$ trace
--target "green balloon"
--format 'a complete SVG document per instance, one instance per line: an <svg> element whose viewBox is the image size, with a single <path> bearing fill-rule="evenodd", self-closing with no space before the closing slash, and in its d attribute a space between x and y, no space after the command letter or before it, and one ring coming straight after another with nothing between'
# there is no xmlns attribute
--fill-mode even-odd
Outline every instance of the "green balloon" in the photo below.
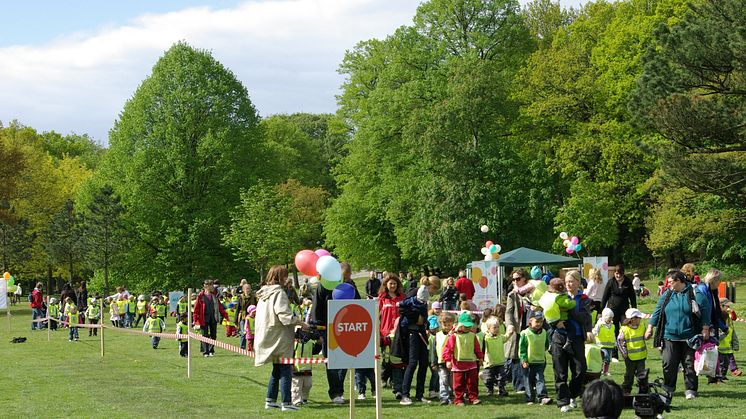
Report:
<svg viewBox="0 0 746 419"><path fill-rule="evenodd" d="M11 275L10 279L8 280L8 284L6 285L14 285L14 277Z"/></svg>
<svg viewBox="0 0 746 419"><path fill-rule="evenodd" d="M338 285L342 282L340 281L329 281L323 278L321 278L320 282L322 286L326 289L331 291L335 289L337 285Z"/></svg>

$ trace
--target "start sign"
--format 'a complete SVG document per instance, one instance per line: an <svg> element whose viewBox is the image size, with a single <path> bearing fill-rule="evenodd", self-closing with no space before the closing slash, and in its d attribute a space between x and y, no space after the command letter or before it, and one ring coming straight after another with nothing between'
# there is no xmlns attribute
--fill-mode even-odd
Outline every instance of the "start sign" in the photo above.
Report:
<svg viewBox="0 0 746 419"><path fill-rule="evenodd" d="M328 319L332 322L327 326L328 336L328 369L373 368L375 364L375 334L376 326L374 321L377 309L376 300L330 300L328 304Z"/></svg>

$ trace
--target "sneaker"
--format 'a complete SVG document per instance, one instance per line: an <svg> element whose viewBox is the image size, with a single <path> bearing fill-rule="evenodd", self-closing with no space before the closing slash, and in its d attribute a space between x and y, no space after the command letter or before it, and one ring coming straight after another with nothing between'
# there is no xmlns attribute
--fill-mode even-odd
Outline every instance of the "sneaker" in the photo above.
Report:
<svg viewBox="0 0 746 419"><path fill-rule="evenodd" d="M209 356L210 357L214 357L214 353L209 353L208 357Z"/></svg>
<svg viewBox="0 0 746 419"><path fill-rule="evenodd" d="M570 399L570 401L569 406L574 409L577 408L577 403L576 405L575 399Z"/></svg>
<svg viewBox="0 0 746 419"><path fill-rule="evenodd" d="M400 402L400 406L401 405L407 406L412 405L412 400L408 397L404 396L404 398L403 396Z"/></svg>
<svg viewBox="0 0 746 419"><path fill-rule="evenodd" d="M209 357L209 354L205 353L204 352L203 357Z"/></svg>
<svg viewBox="0 0 746 419"><path fill-rule="evenodd" d="M465 406L465 404L461 401L456 401L452 404L454 404L454 406Z"/></svg>
<svg viewBox="0 0 746 419"><path fill-rule="evenodd" d="M69 342L72 342L74 340L70 339L69 338Z"/></svg>
<svg viewBox="0 0 746 419"><path fill-rule="evenodd" d="M486 396L488 397L493 396L494 392L493 390L489 390L486 392Z"/></svg>
<svg viewBox="0 0 746 419"><path fill-rule="evenodd" d="M366 400L366 398L365 394L359 394L357 398L357 400Z"/></svg>
<svg viewBox="0 0 746 419"><path fill-rule="evenodd" d="M332 403L340 405L345 404L345 401L343 397L342 396L338 396L333 399L332 398Z"/></svg>
<svg viewBox="0 0 746 419"><path fill-rule="evenodd" d="M524 390L519 390L515 391L515 394L524 394L527 392Z"/></svg>
<svg viewBox="0 0 746 419"><path fill-rule="evenodd" d="M265 402L265 409L278 408L281 406L275 402Z"/></svg>
<svg viewBox="0 0 746 419"><path fill-rule="evenodd" d="M295 411L300 410L300 407L295 405L282 405L281 410L282 411Z"/></svg>
<svg viewBox="0 0 746 419"><path fill-rule="evenodd" d="M419 397L414 399L414 401L415 401L426 404L430 404L431 402L431 401L423 397Z"/></svg>
<svg viewBox="0 0 746 419"><path fill-rule="evenodd" d="M696 393L692 390L686 390L685 393L685 399L687 400L691 400L695 399L696 395Z"/></svg>
<svg viewBox="0 0 746 419"><path fill-rule="evenodd" d="M478 405L482 402L479 399L475 399L471 401L471 404L474 405Z"/></svg>
<svg viewBox="0 0 746 419"><path fill-rule="evenodd" d="M551 403L552 403L552 399L548 397L543 397L545 398L541 398L540 403L542 405L547 405Z"/></svg>
<svg viewBox="0 0 746 419"><path fill-rule="evenodd" d="M569 411L573 410L573 407L569 405L564 405L566 406L562 406L560 409L561 412L564 413L571 412Z"/></svg>
<svg viewBox="0 0 746 419"><path fill-rule="evenodd" d="M525 404L528 405L529 405L529 406L534 404L534 403L533 401L529 401Z"/></svg>
<svg viewBox="0 0 746 419"><path fill-rule="evenodd" d="M400 400L404 397L403 396L400 392L396 392L398 393L395 393L395 396L396 400Z"/></svg>
<svg viewBox="0 0 746 419"><path fill-rule="evenodd" d="M430 391L428 397L428 399L433 399L438 398L439 394L439 392L435 391Z"/></svg>
<svg viewBox="0 0 746 419"><path fill-rule="evenodd" d="M612 363L616 363L621 362L616 358L612 358L611 361Z"/></svg>
<svg viewBox="0 0 746 419"><path fill-rule="evenodd" d="M439 404L442 406L445 405L449 405L450 403L451 402L447 399L442 399L444 400L441 400Z"/></svg>

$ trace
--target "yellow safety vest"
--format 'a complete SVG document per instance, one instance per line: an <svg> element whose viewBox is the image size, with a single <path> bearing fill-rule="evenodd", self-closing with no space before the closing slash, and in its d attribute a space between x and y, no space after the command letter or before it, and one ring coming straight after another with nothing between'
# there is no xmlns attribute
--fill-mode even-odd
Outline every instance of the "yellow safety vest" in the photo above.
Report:
<svg viewBox="0 0 746 419"><path fill-rule="evenodd" d="M614 348L615 346L614 326L612 323L609 328L605 325L600 325L598 335L595 340L598 345L603 348Z"/></svg>
<svg viewBox="0 0 746 419"><path fill-rule="evenodd" d="M154 318L149 318L147 323L146 330L149 333L161 333L163 330L161 326L161 320L157 318L153 319Z"/></svg>
<svg viewBox="0 0 746 419"><path fill-rule="evenodd" d="M99 307L95 305L89 305L87 309L87 311L86 316L90 319L97 319L100 317L99 314Z"/></svg>
<svg viewBox="0 0 746 419"><path fill-rule="evenodd" d="M126 313L126 306L127 302L122 300L118 300L116 304L117 304L118 312L119 314L123 314Z"/></svg>
<svg viewBox="0 0 746 419"><path fill-rule="evenodd" d="M472 332L465 333L456 333L455 336L454 358L458 361L475 361L477 360L475 352L474 341L476 339L476 335Z"/></svg>
<svg viewBox="0 0 746 419"><path fill-rule="evenodd" d="M541 364L546 363L546 359L545 355L546 349L546 332L543 328L539 334L534 332L529 328L528 328L519 333L527 339L527 362L530 364Z"/></svg>
<svg viewBox="0 0 746 419"><path fill-rule="evenodd" d="M177 334L185 335L188 333L188 329L186 324L178 321L177 326L177 331L176 329ZM186 342L187 340L186 338L182 339L183 338L179 338L178 341L181 342Z"/></svg>
<svg viewBox="0 0 746 419"><path fill-rule="evenodd" d="M557 294L552 292L546 291L539 300L540 307L542 307L545 318L548 323L553 323L559 321L561 317L559 307L556 302Z"/></svg>
<svg viewBox="0 0 746 419"><path fill-rule="evenodd" d="M130 313L135 314L136 312L136 303L133 301L128 301L127 306L127 312Z"/></svg>
<svg viewBox="0 0 746 419"><path fill-rule="evenodd" d="M546 283L542 280L530 280L529 282L534 285L534 289L531 295L531 301L534 306L540 306L539 302L541 298L546 292L548 288Z"/></svg>
<svg viewBox="0 0 746 419"><path fill-rule="evenodd" d="M251 317L248 317L248 324L249 332L252 336L254 333L255 327L254 329L255 318Z"/></svg>
<svg viewBox="0 0 746 419"><path fill-rule="evenodd" d="M621 329L625 339L628 358L633 361L646 359L647 355L647 347L644 339L645 327L641 324L635 329L628 326L622 326Z"/></svg>
<svg viewBox="0 0 746 419"><path fill-rule="evenodd" d="M187 304L186 301L181 301L177 303L177 308L178 314L186 313L187 308Z"/></svg>
<svg viewBox="0 0 746 419"><path fill-rule="evenodd" d="M732 324L725 335L719 342L718 348L718 352L722 354L733 354L734 352L732 347L733 327Z"/></svg>
<svg viewBox="0 0 746 419"><path fill-rule="evenodd" d="M138 314L144 314L146 313L147 303L148 302L142 301L138 301L136 305L137 313Z"/></svg>
<svg viewBox="0 0 746 419"><path fill-rule="evenodd" d="M76 312L77 313L69 313L68 316L68 322L70 326L75 326L73 325L79 324L80 315Z"/></svg>
<svg viewBox="0 0 746 419"><path fill-rule="evenodd" d="M297 358L308 358L313 356L313 348L314 342L310 341L303 343L297 340L296 339L294 347L294 356ZM309 371L313 368L311 364L294 364L294 369L298 372Z"/></svg>
<svg viewBox="0 0 746 419"><path fill-rule="evenodd" d="M445 362L443 359L443 350L448 337L448 334L442 331L435 334L436 353L439 365Z"/></svg>
<svg viewBox="0 0 746 419"><path fill-rule="evenodd" d="M50 304L49 307L49 316L53 318L58 318L60 313L59 306L58 304Z"/></svg>
<svg viewBox="0 0 746 419"><path fill-rule="evenodd" d="M234 308L227 308L226 310L227 318L225 321L227 326L235 326L234 318L236 309Z"/></svg>
<svg viewBox="0 0 746 419"><path fill-rule="evenodd" d="M505 363L504 344L504 336L499 334L495 336L485 335L484 340L484 346L483 350L484 356L484 368L489 368L493 366L503 365Z"/></svg>
<svg viewBox="0 0 746 419"><path fill-rule="evenodd" d="M165 317L166 315L167 308L166 305L162 304L157 304L156 307L157 316L160 317Z"/></svg>
<svg viewBox="0 0 746 419"><path fill-rule="evenodd" d="M587 366L587 371L590 373L599 373L602 371L603 363L603 359L600 346L593 344L585 344L585 354Z"/></svg>

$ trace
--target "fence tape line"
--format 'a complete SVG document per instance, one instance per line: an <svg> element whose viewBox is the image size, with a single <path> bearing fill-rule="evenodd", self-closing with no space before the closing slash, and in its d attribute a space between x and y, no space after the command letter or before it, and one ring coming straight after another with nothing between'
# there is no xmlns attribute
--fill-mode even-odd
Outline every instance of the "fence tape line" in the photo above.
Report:
<svg viewBox="0 0 746 419"><path fill-rule="evenodd" d="M255 353L246 349L242 349L239 347L220 341L208 338L190 331L189 336L192 338L205 343L213 345L220 348L252 358L255 358ZM279 359L279 364L288 364L292 365L297 364L326 364L328 359L319 357L305 357L299 358L283 357Z"/></svg>

